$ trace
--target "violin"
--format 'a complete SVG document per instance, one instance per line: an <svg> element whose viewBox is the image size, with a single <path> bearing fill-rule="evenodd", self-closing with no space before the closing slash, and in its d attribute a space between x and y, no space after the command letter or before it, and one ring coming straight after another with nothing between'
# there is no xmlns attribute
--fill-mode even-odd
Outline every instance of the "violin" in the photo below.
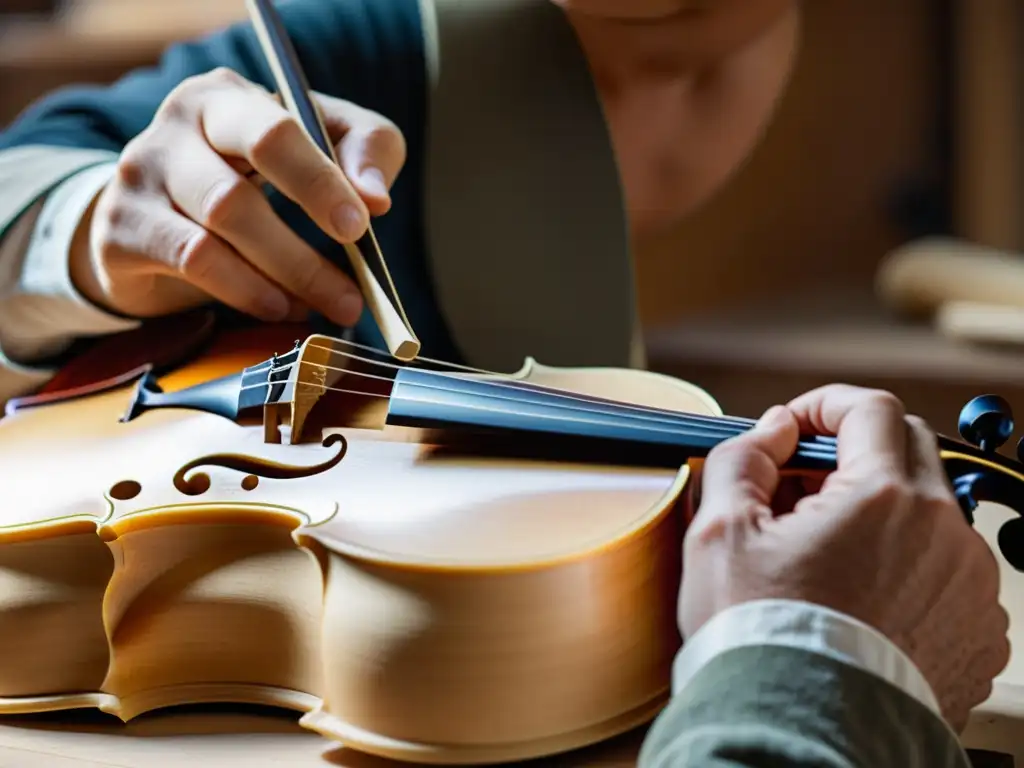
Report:
<svg viewBox="0 0 1024 768"><path fill-rule="evenodd" d="M81 384L81 375L95 369L86 356L62 378L65 387L9 402L0 425L0 458L8 502L0 526L0 648L49 634L36 653L0 653L0 713L95 707L127 720L152 709L213 701L271 705L301 712L301 725L361 751L410 762L455 764L504 762L560 753L603 741L650 721L668 700L672 660L680 645L676 619L683 536L694 509L691 480L713 446L754 426L752 420L725 416L709 394L682 380L642 370L550 368L529 358L519 371L503 375L421 358L407 362L342 339L310 333L279 355L282 341L307 329L293 324L214 332L205 320L191 325L209 337L201 352L159 374L148 364L102 382ZM971 401L961 414L961 439L939 438L943 463L967 520L980 500L1023 510L1024 466L995 452L1013 430L1007 403L990 394ZM837 464L833 437L804 436L787 469L796 472L827 472ZM998 538L1004 558L1023 569L1020 517L1005 523Z"/></svg>
<svg viewBox="0 0 1024 768"><path fill-rule="evenodd" d="M96 343L36 394L8 401L0 426L0 459L6 503L0 521L0 714L95 708L125 720L176 705L221 703L267 705L299 712L301 726L367 754L427 765L498 763L567 753L650 723L670 697L671 664L681 643L676 618L683 537L694 510L694 483L701 461L714 446L753 427L754 420L726 416L709 393L676 378L642 370L552 367L528 358L518 372L500 373L424 358L403 311L371 231L347 252L388 349L378 350L298 324L223 329L204 311L160 321ZM1024 463L997 452L1014 431L1007 402L987 394L971 401L960 415L960 440L942 436L939 449L954 492L968 521L980 501L998 502L1024 514ZM270 2L249 0L256 28L288 104L323 150L332 152ZM808 434L801 439L787 471L822 473L836 468L836 439ZM1018 516L1002 526L998 539L1004 558L1024 570L1024 524Z"/></svg>

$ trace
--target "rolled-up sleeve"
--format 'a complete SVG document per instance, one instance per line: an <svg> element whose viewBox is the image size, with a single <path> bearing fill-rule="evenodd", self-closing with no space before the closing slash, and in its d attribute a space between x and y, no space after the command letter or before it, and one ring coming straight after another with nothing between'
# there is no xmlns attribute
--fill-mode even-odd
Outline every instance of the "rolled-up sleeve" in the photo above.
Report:
<svg viewBox="0 0 1024 768"><path fill-rule="evenodd" d="M136 322L114 316L93 305L77 291L69 276L67 254L81 218L112 172L113 154L88 150L78 151L46 147L0 149L0 207L6 207L10 222L0 242L0 402L39 387L53 375L53 362L74 340L84 337L107 334L134 327Z"/></svg>

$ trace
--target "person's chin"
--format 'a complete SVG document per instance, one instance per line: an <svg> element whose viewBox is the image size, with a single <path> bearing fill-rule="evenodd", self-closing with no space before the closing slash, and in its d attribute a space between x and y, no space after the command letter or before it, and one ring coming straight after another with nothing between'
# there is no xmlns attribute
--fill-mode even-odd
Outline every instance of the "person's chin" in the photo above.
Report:
<svg viewBox="0 0 1024 768"><path fill-rule="evenodd" d="M712 4L709 0L550 0L555 4L570 12L585 14L623 21L638 21L663 20L669 17L685 14L702 12Z"/></svg>

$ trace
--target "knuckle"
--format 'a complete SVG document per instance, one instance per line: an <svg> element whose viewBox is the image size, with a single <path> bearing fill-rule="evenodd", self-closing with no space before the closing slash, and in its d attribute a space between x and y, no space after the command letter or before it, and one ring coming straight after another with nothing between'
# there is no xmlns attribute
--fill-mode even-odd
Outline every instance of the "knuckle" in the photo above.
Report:
<svg viewBox="0 0 1024 768"><path fill-rule="evenodd" d="M404 165L407 159L408 152L407 145L404 135L396 127L394 135L394 146L393 151L397 160L399 165Z"/></svg>
<svg viewBox="0 0 1024 768"><path fill-rule="evenodd" d="M990 628L993 621L1000 624L1002 608L1000 602L1001 581L999 564L992 550L978 533L962 522L956 525L947 527L945 531L946 541L945 549L950 552L953 561L952 565L960 575L960 581L963 592L970 595L971 609L974 615L983 619L986 627Z"/></svg>
<svg viewBox="0 0 1024 768"><path fill-rule="evenodd" d="M186 120L191 112L188 88L182 83L169 93L158 109L154 118L155 122L170 122Z"/></svg>
<svg viewBox="0 0 1024 768"><path fill-rule="evenodd" d="M211 185L204 195L200 204L200 224L209 229L216 231L222 231L233 227L241 212L245 210L245 201L248 193L252 191L252 187L241 176L229 181L225 181Z"/></svg>
<svg viewBox="0 0 1024 768"><path fill-rule="evenodd" d="M102 219L108 230L116 230L129 224L132 212L130 200L124 194L114 194L106 205L103 210Z"/></svg>
<svg viewBox="0 0 1024 768"><path fill-rule="evenodd" d="M135 213L135 203L132 195L124 191L117 183L108 186L102 193L93 215L93 230L101 232L104 237L109 237L126 227L130 227Z"/></svg>
<svg viewBox="0 0 1024 768"><path fill-rule="evenodd" d="M934 432L928 422L921 417L915 414L908 414L906 417L908 423L913 427L925 433L934 434Z"/></svg>
<svg viewBox="0 0 1024 768"><path fill-rule="evenodd" d="M993 551L980 535L972 529L965 529L969 535L971 551L974 553L978 570L978 579L981 583L987 598L994 604L998 604L1001 581L1001 576L998 559Z"/></svg>
<svg viewBox="0 0 1024 768"><path fill-rule="evenodd" d="M213 69L200 75L190 78L191 82L188 88L204 91L217 88L227 88L245 85L247 81L240 74L228 67L214 67Z"/></svg>
<svg viewBox="0 0 1024 768"><path fill-rule="evenodd" d="M339 189L339 171L337 167L328 163L324 163L311 170L304 186L308 193L308 200L317 200L332 201L337 198Z"/></svg>
<svg viewBox="0 0 1024 768"><path fill-rule="evenodd" d="M158 120L170 121L183 120L189 117L194 111L194 105L198 100L200 96L206 89L203 76L194 76L184 80L171 90L160 105L156 115Z"/></svg>
<svg viewBox="0 0 1024 768"><path fill-rule="evenodd" d="M216 86L227 86L240 85L245 82L243 78L237 72L230 68L225 66L218 66L201 75L197 76L196 80Z"/></svg>
<svg viewBox="0 0 1024 768"><path fill-rule="evenodd" d="M144 138L140 135L138 139L127 144L118 159L115 173L117 181L128 189L136 189L143 186L149 172L150 160L149 153L147 152Z"/></svg>
<svg viewBox="0 0 1024 768"><path fill-rule="evenodd" d="M1010 617L1007 611L1001 604L997 604L996 616L994 621L995 627L993 634L996 639L998 656L1008 658L1011 652L1011 643L1008 635L1010 626Z"/></svg>
<svg viewBox="0 0 1024 768"><path fill-rule="evenodd" d="M314 253L312 258L297 260L290 277L293 290L301 296L315 300L319 297L324 297L325 291L329 285L326 279L324 265Z"/></svg>
<svg viewBox="0 0 1024 768"><path fill-rule="evenodd" d="M687 530L685 542L689 548L698 550L735 540L738 532L744 530L755 516L755 511L738 505L723 511L716 511L712 515L709 510L704 512L703 519L699 510L693 526Z"/></svg>
<svg viewBox="0 0 1024 768"><path fill-rule="evenodd" d="M1005 629L1003 629L997 640L997 647L995 653L995 660L996 674L1002 672L1008 665L1012 657L1012 645L1008 635L1009 621L1007 618L1007 624Z"/></svg>
<svg viewBox="0 0 1024 768"><path fill-rule="evenodd" d="M403 135L396 124L385 118L381 117L378 123L369 129L366 138L367 144L372 148L384 151L404 154L406 150L406 143Z"/></svg>
<svg viewBox="0 0 1024 768"><path fill-rule="evenodd" d="M245 81L232 69L225 67L218 67L206 72L186 78L168 93L157 112L157 117L164 120L174 120L187 119L195 113L196 104L212 89L240 85Z"/></svg>
<svg viewBox="0 0 1024 768"><path fill-rule="evenodd" d="M879 389L867 389L864 393L864 398L872 407L894 413L898 413L902 416L905 415L905 406L901 399L891 392Z"/></svg>
<svg viewBox="0 0 1024 768"><path fill-rule="evenodd" d="M199 232L176 246L174 257L175 265L180 273L188 279L202 281L209 277L215 266L215 255L212 235L206 232Z"/></svg>
<svg viewBox="0 0 1024 768"><path fill-rule="evenodd" d="M866 493L867 499L871 506L886 510L897 510L907 507L914 495L913 488L902 478L895 474L879 472L870 483Z"/></svg>
<svg viewBox="0 0 1024 768"><path fill-rule="evenodd" d="M928 422L920 416L914 415L906 415L905 420L915 435L916 439L921 441L921 447L931 451L939 451L939 446L938 435Z"/></svg>
<svg viewBox="0 0 1024 768"><path fill-rule="evenodd" d="M970 704L969 710L963 714L962 721L965 725L969 719L971 710L990 699L994 691L994 680L990 677L979 687L973 700Z"/></svg>
<svg viewBox="0 0 1024 768"><path fill-rule="evenodd" d="M258 167L263 165L281 153L283 149L300 139L302 131L297 120L288 114L284 114L270 124L254 139L250 148L250 161L253 165Z"/></svg>

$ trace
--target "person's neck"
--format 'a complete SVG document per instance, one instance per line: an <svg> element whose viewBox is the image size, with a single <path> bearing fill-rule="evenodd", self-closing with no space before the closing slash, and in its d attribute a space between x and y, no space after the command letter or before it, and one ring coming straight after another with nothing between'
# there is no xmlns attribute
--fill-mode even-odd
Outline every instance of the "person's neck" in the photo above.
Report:
<svg viewBox="0 0 1024 768"><path fill-rule="evenodd" d="M717 0L703 9L679 10L672 13L642 18L619 18L578 10L572 0L561 3L586 55L605 110L620 167L634 231L640 235L663 229L680 219L721 186L753 148L787 79L796 42L796 9L793 0Z"/></svg>

